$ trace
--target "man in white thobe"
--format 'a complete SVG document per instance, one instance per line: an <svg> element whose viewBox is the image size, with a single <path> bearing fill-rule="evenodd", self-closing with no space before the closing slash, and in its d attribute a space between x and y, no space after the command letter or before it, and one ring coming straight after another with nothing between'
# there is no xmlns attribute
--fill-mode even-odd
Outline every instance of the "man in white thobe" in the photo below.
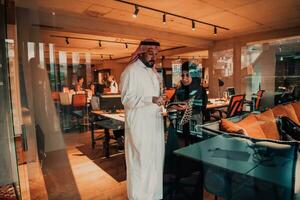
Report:
<svg viewBox="0 0 300 200"><path fill-rule="evenodd" d="M164 104L164 99L160 94L160 84L158 75L154 67L157 53L159 49L159 43L151 39L141 41L139 46L132 56L130 63L121 75L120 89L123 103L125 110L125 151L127 170L127 190L129 200L157 200L163 198L163 172L164 150L164 135L163 120L160 106Z"/></svg>

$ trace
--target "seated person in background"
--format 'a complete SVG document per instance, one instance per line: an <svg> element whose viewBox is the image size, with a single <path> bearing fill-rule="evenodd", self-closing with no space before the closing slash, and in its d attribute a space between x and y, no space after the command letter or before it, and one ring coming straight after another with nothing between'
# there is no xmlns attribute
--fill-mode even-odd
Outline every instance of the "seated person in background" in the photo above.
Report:
<svg viewBox="0 0 300 200"><path fill-rule="evenodd" d="M91 82L89 85L89 87L90 88L86 89L88 97L88 99L89 99L93 98L91 97L95 95L95 87L94 83Z"/></svg>
<svg viewBox="0 0 300 200"><path fill-rule="evenodd" d="M100 83L96 83L95 86L95 95L97 96L101 96L99 95L103 94L105 86L105 85Z"/></svg>
<svg viewBox="0 0 300 200"><path fill-rule="evenodd" d="M83 90L83 86L84 78L82 76L78 76L77 80L77 84L75 86L75 91L77 92L81 92L85 90Z"/></svg>
<svg viewBox="0 0 300 200"><path fill-rule="evenodd" d="M197 124L202 124L203 122L203 115L206 109L207 101L207 95L205 90L200 83L200 81L199 74L195 73L195 77L192 77L192 70L194 73L197 69L197 65L191 62L186 61L182 65L182 73L181 75L182 77L178 87L175 92L172 98L171 97L171 102L178 102L187 101L193 97L195 97L192 109L192 116L191 121L193 121L194 125ZM182 128L183 130L183 134L185 141L185 145L187 145L191 142L190 131L190 123L185 123Z"/></svg>
<svg viewBox="0 0 300 200"><path fill-rule="evenodd" d="M67 86L63 86L62 92L69 92L70 91L68 87Z"/></svg>
<svg viewBox="0 0 300 200"><path fill-rule="evenodd" d="M112 75L110 75L108 79L110 84L110 93L118 93L119 92L118 89L118 85L116 81L115 80L114 76Z"/></svg>

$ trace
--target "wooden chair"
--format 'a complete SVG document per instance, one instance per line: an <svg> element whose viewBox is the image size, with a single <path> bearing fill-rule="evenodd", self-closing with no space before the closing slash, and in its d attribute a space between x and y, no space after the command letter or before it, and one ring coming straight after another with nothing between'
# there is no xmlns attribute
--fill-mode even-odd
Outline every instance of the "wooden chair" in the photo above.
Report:
<svg viewBox="0 0 300 200"><path fill-rule="evenodd" d="M73 109L77 110L81 110L86 108L87 102L87 98L86 94L74 94L72 97L72 103Z"/></svg>
<svg viewBox="0 0 300 200"><path fill-rule="evenodd" d="M60 120L63 131L67 131L67 130L71 129L70 123L71 119L71 108L72 104L70 96L71 95L67 92L61 92L59 93L60 101L60 106L61 110L60 115L61 120Z"/></svg>
<svg viewBox="0 0 300 200"><path fill-rule="evenodd" d="M59 92L55 91L53 91L52 93L51 91L51 96L54 102L60 102L60 97Z"/></svg>
<svg viewBox="0 0 300 200"><path fill-rule="evenodd" d="M260 90L257 92L257 96L255 104L254 110L259 111L260 109L261 102L262 96L264 92L264 90Z"/></svg>
<svg viewBox="0 0 300 200"><path fill-rule="evenodd" d="M91 137L92 149L94 149L96 144L96 141L99 140L103 140L105 136L104 133L102 133L96 137L95 136L95 129L99 129L104 130L103 127L97 125L97 122L104 120L106 120L106 119L96 115L92 114L92 111L96 111L100 111L100 102L99 97L95 96L92 96L91 101L90 111L91 111L89 114L89 118L91 133Z"/></svg>
<svg viewBox="0 0 300 200"><path fill-rule="evenodd" d="M51 96L55 106L58 112L60 112L59 108L60 100L60 96L58 91L53 91L52 93L51 91Z"/></svg>
<svg viewBox="0 0 300 200"><path fill-rule="evenodd" d="M72 115L74 115L77 119L77 127L79 127L80 129L86 124L78 122L80 119L84 119L84 118L87 113L87 98L86 94L74 94L72 97Z"/></svg>
<svg viewBox="0 0 300 200"><path fill-rule="evenodd" d="M264 90L258 90L257 94L253 97L252 98L251 102L250 100L245 100L245 104L249 106L250 108L251 113L253 111L260 111L261 102L263 94L266 91Z"/></svg>

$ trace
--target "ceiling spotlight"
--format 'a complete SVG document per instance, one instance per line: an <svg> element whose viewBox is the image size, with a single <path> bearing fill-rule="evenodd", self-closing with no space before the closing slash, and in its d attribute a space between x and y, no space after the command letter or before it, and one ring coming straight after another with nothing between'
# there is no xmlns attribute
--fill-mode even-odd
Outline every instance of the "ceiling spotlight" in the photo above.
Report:
<svg viewBox="0 0 300 200"><path fill-rule="evenodd" d="M154 8L146 6L140 5L142 4L135 3L133 2L137 2L137 0L133 1L117 0L113 0L115 1L126 4L132 6L134 6L134 11L132 14L133 17L137 17L139 10L139 9L148 10L153 11L157 13L159 13L159 15L163 15L162 22L165 23L166 23L166 15L171 16L176 18L180 18L185 20L192 21L193 25L195 23L200 24L211 27L212 28L216 27L219 29L230 30L230 29L225 27L207 22L196 19L191 18L173 13L170 12L165 10L161 10ZM193 30L195 29L194 27ZM173 22L173 19L172 20Z"/></svg>
<svg viewBox="0 0 300 200"><path fill-rule="evenodd" d="M102 48L102 44L100 39L98 43L100 48L101 46Z"/></svg>
<svg viewBox="0 0 300 200"><path fill-rule="evenodd" d="M128 45L129 44L125 43L125 48L128 49Z"/></svg>
<svg viewBox="0 0 300 200"><path fill-rule="evenodd" d="M65 39L66 44L69 44L69 38L67 36Z"/></svg>
<svg viewBox="0 0 300 200"><path fill-rule="evenodd" d="M112 59L112 55L110 53L109 58Z"/></svg>
<svg viewBox="0 0 300 200"><path fill-rule="evenodd" d="M164 13L163 16L163 23L166 24L166 13Z"/></svg>
<svg viewBox="0 0 300 200"><path fill-rule="evenodd" d="M103 59L103 55L101 53L101 59Z"/></svg>
<svg viewBox="0 0 300 200"><path fill-rule="evenodd" d="M137 5L135 5L135 10L132 16L135 18L139 15L138 14L139 10Z"/></svg>
<svg viewBox="0 0 300 200"><path fill-rule="evenodd" d="M196 21L192 20L192 30L195 31L195 22Z"/></svg>
<svg viewBox="0 0 300 200"><path fill-rule="evenodd" d="M217 35L217 27L215 25L214 30L214 35Z"/></svg>

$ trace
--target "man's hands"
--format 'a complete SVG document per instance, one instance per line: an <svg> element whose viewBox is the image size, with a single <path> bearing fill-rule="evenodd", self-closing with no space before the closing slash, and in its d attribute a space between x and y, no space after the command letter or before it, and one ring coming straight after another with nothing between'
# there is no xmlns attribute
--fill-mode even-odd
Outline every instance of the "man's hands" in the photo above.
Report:
<svg viewBox="0 0 300 200"><path fill-rule="evenodd" d="M153 96L152 99L152 101L153 103L158 105L159 106L164 105L166 101L164 97L162 96L157 97Z"/></svg>
<svg viewBox="0 0 300 200"><path fill-rule="evenodd" d="M176 110L186 110L188 106L187 105L183 105L177 104L179 105L173 105L168 109L173 110L175 109Z"/></svg>

